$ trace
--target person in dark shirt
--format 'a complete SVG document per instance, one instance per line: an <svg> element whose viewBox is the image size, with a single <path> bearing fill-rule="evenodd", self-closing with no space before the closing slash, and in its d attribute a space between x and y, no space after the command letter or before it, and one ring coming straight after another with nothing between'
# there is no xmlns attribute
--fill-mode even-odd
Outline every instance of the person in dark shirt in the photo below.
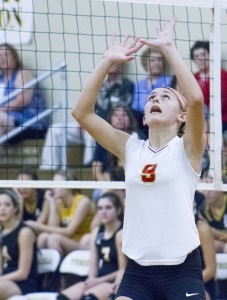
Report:
<svg viewBox="0 0 227 300"><path fill-rule="evenodd" d="M91 244L91 255L90 268L88 277L84 282L80 282L73 285L64 290L57 296L57 300L69 299L73 300L90 299L94 300L103 299L107 299L111 292L111 288L118 274L119 262L119 252L117 248L117 240L122 228L122 212L123 210L120 198L115 193L104 193L99 199L97 203L97 210L101 220L101 225L92 231Z"/></svg>
<svg viewBox="0 0 227 300"><path fill-rule="evenodd" d="M44 192L46 191L39 189L22 187L17 189L17 191L19 194L22 200L23 204L23 211L22 213L24 222L25 221L30 220L37 221L43 224L47 222L48 214L48 204L46 200L45 202ZM31 169L27 167L23 167L25 168L20 169L16 177L17 180L34 180L34 181L38 180L36 173L36 172Z"/></svg>
<svg viewBox="0 0 227 300"><path fill-rule="evenodd" d="M13 296L20 295L28 293L37 292L37 272L36 249L36 239L35 234L32 229L25 225L20 218L20 200L17 194L12 189L0 190L0 224L1 228L0 261L0 299L7 299Z"/></svg>

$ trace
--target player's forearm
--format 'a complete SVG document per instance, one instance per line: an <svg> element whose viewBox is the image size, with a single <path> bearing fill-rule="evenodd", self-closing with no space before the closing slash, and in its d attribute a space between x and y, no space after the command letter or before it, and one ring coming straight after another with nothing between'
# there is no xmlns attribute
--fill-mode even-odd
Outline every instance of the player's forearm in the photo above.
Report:
<svg viewBox="0 0 227 300"><path fill-rule="evenodd" d="M175 46L171 45L172 46L166 47L163 51L163 53L168 62L173 70L176 76L177 80L177 82L181 90L188 102L188 105L191 106L199 104L203 104L203 95L197 81L180 56Z"/></svg>
<svg viewBox="0 0 227 300"><path fill-rule="evenodd" d="M72 114L75 119L80 123L86 116L93 113L94 112L94 108L98 94L102 84L112 65L112 62L106 59L102 59L97 66L91 75L84 88L72 111Z"/></svg>

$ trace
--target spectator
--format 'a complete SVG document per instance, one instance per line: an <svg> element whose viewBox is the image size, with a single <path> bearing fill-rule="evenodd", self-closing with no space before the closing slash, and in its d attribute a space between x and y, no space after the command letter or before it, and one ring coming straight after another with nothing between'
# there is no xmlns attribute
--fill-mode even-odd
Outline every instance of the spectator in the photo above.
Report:
<svg viewBox="0 0 227 300"><path fill-rule="evenodd" d="M204 96L205 108L205 116L208 121L209 119L210 97L210 68L209 41L198 41L191 47L191 58L198 68L198 71L194 75L198 82L202 90ZM222 111L222 127L223 133L227 128L227 72L223 69L221 69L221 89ZM209 131L209 123L207 127L207 131Z"/></svg>
<svg viewBox="0 0 227 300"><path fill-rule="evenodd" d="M205 196L205 205L202 205L199 210L200 216L207 221L211 228L214 239L215 246L216 252L221 253L227 253L227 197L225 192L212 190L207 190L203 192ZM207 182L211 182L213 178L207 177L206 180Z"/></svg>
<svg viewBox="0 0 227 300"><path fill-rule="evenodd" d="M0 69L1 73L0 78L0 136L3 135L14 128L22 125L26 121L36 116L43 111L45 107L44 102L36 86L27 89L13 98L3 102L3 98L7 96L12 92L22 87L33 79L33 76L29 69L24 69L19 59L19 56L14 47L8 44L0 44ZM48 123L47 117L41 120L38 120L28 129L23 133L23 137L43 137L46 131Z"/></svg>
<svg viewBox="0 0 227 300"><path fill-rule="evenodd" d="M31 220L33 220L41 223L45 223L47 222L48 212L48 204L46 200L45 202L44 195L44 191L40 189L21 187L16 190L19 194L22 201L23 207L23 213L22 211L23 219L24 221ZM16 179L25 181L28 180L34 180L34 181L38 180L36 172L31 169L27 167L23 167L18 173Z"/></svg>
<svg viewBox="0 0 227 300"><path fill-rule="evenodd" d="M127 78L123 76L123 64L113 64L108 73L107 79L103 83L99 92L95 106L96 113L101 117L108 121L109 117L109 112L114 108L119 105L120 105L126 109L130 109L132 105L133 96L134 88L134 84Z"/></svg>
<svg viewBox="0 0 227 300"><path fill-rule="evenodd" d="M116 157L111 154L105 149L98 144L96 144L95 152L92 164L93 175L94 179L100 181L104 180L110 181L108 180L123 181L124 179L124 172L122 164ZM122 130L139 138L138 131L138 125L130 109L125 109L122 105L118 105L111 110L109 120L111 125L117 129Z"/></svg>
<svg viewBox="0 0 227 300"><path fill-rule="evenodd" d="M62 291L57 297L58 300L69 299L73 300L98 299L107 299L111 292L112 285L116 278L119 265L119 259L118 255L121 251L117 247L118 234L121 234L122 222L120 220L122 213L122 208L121 201L117 195L113 193L106 193L101 196L97 203L97 209L101 219L101 225L92 231L91 248L91 258L89 274L87 279L83 282L76 283Z"/></svg>
<svg viewBox="0 0 227 300"><path fill-rule="evenodd" d="M90 224L94 214L93 205L88 197L80 193L80 190L61 188L55 188L51 191L46 191L45 197L49 205L49 212L47 225L32 221L27 221L26 223L36 230L39 234L38 239L38 248L49 248L58 250L63 256L72 251L80 248L80 240L82 236L90 231ZM58 171L53 178L54 181L75 180L75 177L70 172Z"/></svg>
<svg viewBox="0 0 227 300"><path fill-rule="evenodd" d="M83 164L86 166L90 166L94 154L95 142L93 138L84 130L80 126L78 122L66 123L68 124L58 123L50 127L47 133L42 153L40 168L44 170L65 169L67 168L67 145L76 144L83 144L84 146ZM133 83L122 75L122 65L115 64L111 69L106 80L104 82L98 96L96 107L96 111L98 115L105 119L108 119L108 114L113 107L120 104L124 107L131 107L134 86Z"/></svg>
<svg viewBox="0 0 227 300"><path fill-rule="evenodd" d="M1 236L0 258L1 262L0 266L1 270L0 281L0 299L7 299L13 296L20 295L28 293L37 292L37 272L36 249L36 242L34 232L29 227L25 226L19 217L20 213L19 211L20 207L19 199L16 193L12 190L9 189L0 191L0 214Z"/></svg>
<svg viewBox="0 0 227 300"><path fill-rule="evenodd" d="M124 181L125 179L124 173L124 169L121 161L115 156L109 152L96 142L94 157L92 163L92 171L94 180L103 181ZM109 121L112 126L120 130L124 130L124 131L137 137L139 137L138 132L138 125L132 112L130 109L126 109L121 105L117 104L110 112ZM96 201L104 190L96 189L93 192L93 201Z"/></svg>
<svg viewBox="0 0 227 300"><path fill-rule="evenodd" d="M214 245L214 241L210 226L209 227L208 223L203 220L199 218L197 211L197 205L200 206L201 204L197 196L197 201L194 202L196 207L195 208L195 218L197 227L199 234L201 244L199 248L201 254L203 269L203 279L205 284L206 296L206 300L216 300L216 287L215 282L216 262L215 249Z"/></svg>
<svg viewBox="0 0 227 300"><path fill-rule="evenodd" d="M83 166L89 165L92 159L95 145L95 141L93 139L86 131L81 128L79 124L75 122L76 123L57 123L52 125L48 130L46 135L41 157L40 170L55 170L59 169L66 170L67 168L67 145L84 145L83 160Z"/></svg>
<svg viewBox="0 0 227 300"><path fill-rule="evenodd" d="M132 108L135 113L136 118L140 127L141 133L143 133L143 137L147 140L148 132L148 128L143 126L144 109L148 96L152 90L161 87L175 87L176 83L175 76L171 76L166 74L165 66L166 66L165 60L161 52L153 48L148 48L141 54L141 63L144 69L147 73L146 77L140 81L135 83L133 103L132 104Z"/></svg>

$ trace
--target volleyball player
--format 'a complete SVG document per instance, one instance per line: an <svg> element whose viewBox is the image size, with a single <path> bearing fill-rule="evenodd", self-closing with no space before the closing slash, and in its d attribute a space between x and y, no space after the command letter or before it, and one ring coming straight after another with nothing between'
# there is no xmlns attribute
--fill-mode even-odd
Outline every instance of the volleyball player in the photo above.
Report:
<svg viewBox="0 0 227 300"><path fill-rule="evenodd" d="M174 44L172 36L175 26L176 18L166 24L163 31L157 29L157 39L150 41L137 38L128 46L129 35L119 45L114 34L111 47L104 54L102 59L93 72L74 108L72 113L76 120L104 147L115 155L123 162L125 169L126 195L125 212L123 232L123 251L128 258L126 269L117 293L117 299L150 300L158 299L177 300L189 299L204 300L205 296L200 255L198 249L200 242L193 215L193 200L201 169L201 159L204 149L204 135L203 95L197 82L182 60ZM144 45L148 45L162 52L175 73L180 88L184 96L174 89L168 88L159 88L152 91L147 100L145 107L143 124L149 126L149 137L147 141L140 140L114 128L96 115L94 111L95 101L100 87L112 64L134 60L134 55Z"/></svg>

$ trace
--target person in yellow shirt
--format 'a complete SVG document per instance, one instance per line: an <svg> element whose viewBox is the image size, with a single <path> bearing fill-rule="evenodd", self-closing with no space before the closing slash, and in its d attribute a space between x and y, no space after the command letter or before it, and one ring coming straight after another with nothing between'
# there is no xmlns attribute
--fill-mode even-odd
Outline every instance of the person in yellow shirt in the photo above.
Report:
<svg viewBox="0 0 227 300"><path fill-rule="evenodd" d="M80 242L81 237L90 231L90 226L94 213L94 207L90 198L82 194L79 189L54 188L53 190L49 190L45 193L45 197L49 205L49 216L47 225L42 224L32 221L25 222L39 233L38 240L38 248L49 248L58 250L63 256L74 250L83 248ZM53 178L54 181L69 180L76 180L71 173L63 171L58 171Z"/></svg>

